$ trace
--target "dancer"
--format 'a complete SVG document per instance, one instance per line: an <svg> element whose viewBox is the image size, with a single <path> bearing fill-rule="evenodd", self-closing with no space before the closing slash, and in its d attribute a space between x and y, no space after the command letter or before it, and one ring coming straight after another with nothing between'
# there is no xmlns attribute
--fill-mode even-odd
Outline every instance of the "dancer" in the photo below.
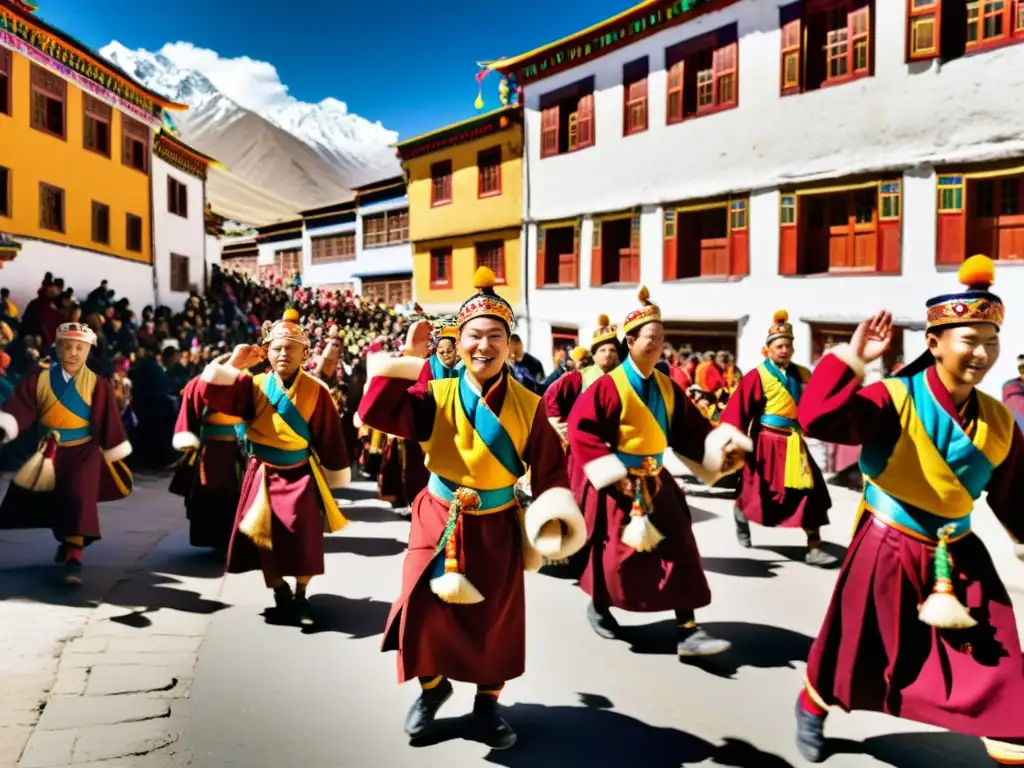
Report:
<svg viewBox="0 0 1024 768"><path fill-rule="evenodd" d="M79 585L82 581L82 555L84 547L101 538L98 503L128 497L133 487L133 478L123 461L133 450L125 435L111 382L94 374L85 364L97 338L88 325L72 322L59 325L56 332L57 359L47 368L32 369L19 382L12 396L4 402L0 416L3 443L7 443L38 421L43 433L37 452L18 470L0 508L0 529L25 528L50 528L60 544L54 561L64 565L66 584Z"/></svg>
<svg viewBox="0 0 1024 768"><path fill-rule="evenodd" d="M686 499L663 463L664 452L671 446L699 478L710 485L723 474L737 470L742 462L742 452L752 449L748 437L727 424L714 429L670 378L654 368L663 350L664 332L659 308L649 301L647 288L640 289L641 307L627 315L623 327L629 353L622 364L584 391L569 415L568 436L573 463L573 488L586 516L591 554L579 586L593 598L588 608L588 620L599 637L616 638L620 627L610 611L611 607L640 612L675 610L679 624L678 655L682 658L717 654L728 650L730 642L712 637L697 625L693 610L710 604L710 591L701 563Z"/></svg>
<svg viewBox="0 0 1024 768"><path fill-rule="evenodd" d="M747 456L743 470L739 495L734 510L737 538L741 546L751 548L750 520L766 527L802 527L807 537L806 563L819 567L833 567L839 560L821 548L820 528L829 522L828 512L831 500L821 472L807 448L797 417L802 391L811 374L807 369L792 362L794 334L787 311L779 310L775 314L762 352L766 358L759 366L742 377L738 391L731 396L720 421L749 434L756 446L756 452Z"/></svg>
<svg viewBox="0 0 1024 768"><path fill-rule="evenodd" d="M1012 603L981 540L970 531L973 503L986 491L988 506L1015 539L1024 541L1024 521L1018 511L1024 491L1024 439L1005 405L975 388L997 361L1005 306L989 289L995 276L992 261L975 255L959 268L965 290L927 301L926 352L896 376L862 387L865 366L883 355L891 343L892 316L884 311L859 325L850 344L837 346L822 358L806 387L800 407L800 422L809 433L835 443L862 446L860 465L866 481L859 519L821 630L810 651L805 688L797 704L797 746L807 761L818 762L825 758L824 723L829 708L876 711L984 738L990 756L999 764L1024 764L1024 664Z"/></svg>
<svg viewBox="0 0 1024 768"><path fill-rule="evenodd" d="M516 735L501 716L497 699L506 681L523 675L525 664L525 602L523 570L538 570L544 558L565 558L579 549L585 536L582 517L568 486L561 446L545 415L540 399L513 379L506 364L514 321L512 307L493 291L494 273L482 266L473 280L479 291L462 305L458 317L458 343L465 366L456 378L422 381L419 360L385 357L368 360L369 388L359 408L364 423L422 444L431 475L428 486L414 501L408 552L404 560L402 590L391 611L381 650L397 650L399 682L418 678L422 691L406 717L405 730L411 738L425 733L452 692L451 679L478 685L473 714L482 739L494 750L512 746ZM524 515L515 499L514 484L532 466L535 500ZM429 322L419 321L412 330L417 340L429 335Z"/></svg>
<svg viewBox="0 0 1024 768"><path fill-rule="evenodd" d="M350 479L349 460L336 407L325 384L301 370L310 343L298 320L298 311L289 308L280 322L265 323L262 345L237 345L227 363L211 362L202 372L199 393L206 405L219 412L244 419L250 455L238 505L227 558L229 574L261 569L268 588L273 589L277 610L305 627L316 623L306 593L311 578L324 572L324 517L331 533L347 525L330 491L346 486ZM242 372L267 358L272 370L252 377ZM297 578L295 592L284 580L285 575Z"/></svg>
<svg viewBox="0 0 1024 768"><path fill-rule="evenodd" d="M244 439L244 425L241 418L216 412L205 405L200 394L200 385L198 375L186 384L172 442L173 447L184 454L170 485L170 492L184 497L187 518L190 522L190 544L195 547L211 548L226 551L229 543L241 489L241 480L246 463L241 444ZM218 363L226 363L230 355L223 355L216 359Z"/></svg>

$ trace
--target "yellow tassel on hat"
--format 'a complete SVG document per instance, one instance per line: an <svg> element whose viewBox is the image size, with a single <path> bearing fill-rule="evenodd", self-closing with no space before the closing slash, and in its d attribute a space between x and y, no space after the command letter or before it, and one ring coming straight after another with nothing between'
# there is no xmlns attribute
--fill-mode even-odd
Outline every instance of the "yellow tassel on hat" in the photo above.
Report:
<svg viewBox="0 0 1024 768"><path fill-rule="evenodd" d="M773 318L773 324L778 325L789 321L789 317L788 311L784 309L779 309L774 313Z"/></svg>
<svg viewBox="0 0 1024 768"><path fill-rule="evenodd" d="M607 328L610 324L610 317L606 314L603 313L598 316L597 320L597 324L599 329Z"/></svg>
<svg viewBox="0 0 1024 768"><path fill-rule="evenodd" d="M497 283L497 278L493 270L485 266L480 266L474 274L473 287L477 290L491 288Z"/></svg>
<svg viewBox="0 0 1024 768"><path fill-rule="evenodd" d="M283 314L283 320L289 322L298 322L300 318L299 312L294 308L287 308Z"/></svg>
<svg viewBox="0 0 1024 768"><path fill-rule="evenodd" d="M987 256L979 254L970 257L963 262L958 271L958 281L963 285L978 290L987 290L995 283L995 265L993 260Z"/></svg>
<svg viewBox="0 0 1024 768"><path fill-rule="evenodd" d="M650 294L648 288L644 285L639 288L638 294L638 298L641 304L645 305L649 303Z"/></svg>
<svg viewBox="0 0 1024 768"><path fill-rule="evenodd" d="M577 346L570 353L570 357L575 363L579 363L586 358L589 353L585 347Z"/></svg>

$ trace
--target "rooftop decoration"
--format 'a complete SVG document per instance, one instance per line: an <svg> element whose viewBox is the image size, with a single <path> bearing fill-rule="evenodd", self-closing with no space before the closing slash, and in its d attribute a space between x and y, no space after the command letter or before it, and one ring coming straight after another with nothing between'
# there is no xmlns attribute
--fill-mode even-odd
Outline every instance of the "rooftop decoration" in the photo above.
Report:
<svg viewBox="0 0 1024 768"><path fill-rule="evenodd" d="M22 249L22 245L9 234L4 232L0 232L0 268L2 268L4 262L10 261L14 260Z"/></svg>
<svg viewBox="0 0 1024 768"><path fill-rule="evenodd" d="M694 17L732 5L739 0L644 0L623 12L562 39L520 55L495 61L491 66L506 75L516 74L520 85L527 85L563 70L574 67L671 27L690 20Z"/></svg>
<svg viewBox="0 0 1024 768"><path fill-rule="evenodd" d="M518 79L514 72L501 77L498 87L498 96L501 107L521 105L522 90L518 83ZM475 78L478 88L478 93L473 106L478 110L482 110L485 106L483 91L483 81L491 71L497 71L495 66L502 60L492 62L477 62L478 71Z"/></svg>
<svg viewBox="0 0 1024 768"><path fill-rule="evenodd" d="M207 178L207 171L210 166L223 167L221 163L184 143L177 134L173 134L162 128L156 135L154 143L154 152L157 156L181 170L203 180Z"/></svg>
<svg viewBox="0 0 1024 768"><path fill-rule="evenodd" d="M515 124L521 123L521 112L517 106L508 106L456 123L399 143L395 145L400 158L404 161L432 153L450 147L456 146L506 129Z"/></svg>
<svg viewBox="0 0 1024 768"><path fill-rule="evenodd" d="M38 6L34 3L27 0L10 0L12 5L19 10L29 13L34 13L38 10Z"/></svg>

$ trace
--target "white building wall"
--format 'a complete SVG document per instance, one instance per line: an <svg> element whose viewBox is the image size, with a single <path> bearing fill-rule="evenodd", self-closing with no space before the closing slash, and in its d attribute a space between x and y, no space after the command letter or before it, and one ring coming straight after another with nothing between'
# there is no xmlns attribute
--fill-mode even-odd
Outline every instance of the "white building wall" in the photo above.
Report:
<svg viewBox="0 0 1024 768"><path fill-rule="evenodd" d="M602 310L618 321L636 305L636 287L590 288L591 214L643 205L641 232L641 278L669 320L734 320L741 325L738 362L742 369L755 365L774 310L787 308L796 325L798 362L810 362L810 328L799 318L855 322L884 307L901 319L922 321L926 298L956 289L955 272L936 269L936 165L1024 157L1024 102L1007 97L1024 86L1024 46L1014 45L944 63L904 63L905 3L876 0L874 28L875 76L799 95L780 97L780 41L778 2L745 0L526 87L526 132L530 274L536 269L537 223L582 215L580 251L580 290L535 287L535 280L528 280L529 346L540 359L549 358L551 325L579 326L585 342ZM779 185L903 168L902 275L779 277ZM738 280L700 278L662 283L662 204L732 193L749 192L750 277ZM665 48L736 21L739 34L739 107L666 127ZM595 79L595 147L541 160L539 103L542 95L592 75ZM1003 381L1016 375L1015 355L1024 352L1024 308L1013 307L1024 286L1024 269L1000 265L995 289L1009 303L1002 358L984 388L995 393ZM649 55L649 130L637 135L622 137L622 65ZM923 334L907 332L903 342L907 361L923 350Z"/></svg>
<svg viewBox="0 0 1024 768"><path fill-rule="evenodd" d="M304 286L332 285L342 283L354 283L352 276L355 272L356 259L346 261L312 264L312 238L355 232L357 253L360 243L360 233L357 227L358 221L352 221L320 227L305 226L302 237L302 277ZM354 286L354 290L358 291L358 286Z"/></svg>
<svg viewBox="0 0 1024 768"><path fill-rule="evenodd" d="M278 251L298 250L302 251L304 248L304 237L298 236L290 239L258 243L257 247L258 253L258 266L273 266L275 263L275 256ZM302 271L305 271L305 256L302 254L301 261L303 267ZM286 277L283 275L276 275L276 277Z"/></svg>
<svg viewBox="0 0 1024 768"><path fill-rule="evenodd" d="M154 262L156 274L156 304L170 307L174 311L181 310L189 295L188 291L171 291L171 254L186 256L189 261L189 283L202 288L204 276L204 252L206 240L204 216L205 200L205 185L203 180L176 168L154 154L152 158L152 185L154 228ZM169 176L186 186L188 203L186 218L168 211L168 180Z"/></svg>

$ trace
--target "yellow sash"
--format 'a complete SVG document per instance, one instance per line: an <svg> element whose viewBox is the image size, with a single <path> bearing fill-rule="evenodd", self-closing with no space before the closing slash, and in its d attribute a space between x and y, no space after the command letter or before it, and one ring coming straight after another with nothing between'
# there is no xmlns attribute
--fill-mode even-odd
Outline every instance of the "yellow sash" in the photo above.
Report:
<svg viewBox="0 0 1024 768"><path fill-rule="evenodd" d="M813 488L813 474L810 468L810 462L798 422L798 405L786 387L763 362L757 369L765 398L764 410L761 420L762 425L788 433L784 471L784 487L800 490ZM791 364L801 384L805 385L809 381L810 373L808 369Z"/></svg>
<svg viewBox="0 0 1024 768"><path fill-rule="evenodd" d="M62 430L84 429L90 426L88 420L73 413L60 402L50 384L50 369L42 370L37 382L37 401L40 415L39 423L46 428ZM93 395L97 381L95 373L84 366L74 378L73 384L84 403L91 408ZM80 439L72 440L62 444L69 446L83 444L89 441L92 437L85 437Z"/></svg>
<svg viewBox="0 0 1024 768"><path fill-rule="evenodd" d="M624 365L621 365L608 374L614 382L619 395L621 406L619 421L617 452L640 456L661 456L668 448L667 435L650 410L637 393L630 382ZM670 378L656 369L653 373L654 380L659 388L666 407L669 426L672 421L675 404L675 391Z"/></svg>

